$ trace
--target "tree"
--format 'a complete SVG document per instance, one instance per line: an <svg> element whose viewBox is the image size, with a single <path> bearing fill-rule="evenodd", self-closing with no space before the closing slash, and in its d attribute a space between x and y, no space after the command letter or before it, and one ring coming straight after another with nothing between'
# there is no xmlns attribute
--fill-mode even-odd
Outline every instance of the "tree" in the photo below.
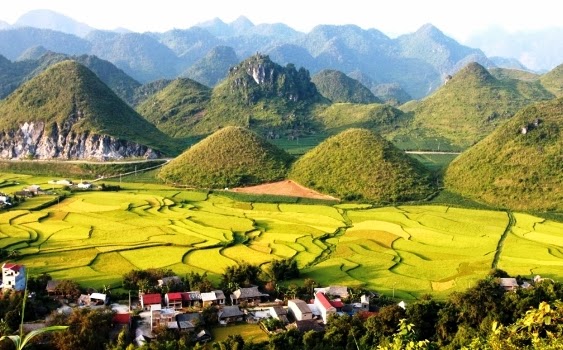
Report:
<svg viewBox="0 0 563 350"><path fill-rule="evenodd" d="M409 323L413 325L416 330L417 339L421 340L426 339L430 340L435 338L436 332L435 326L438 320L438 313L443 305L431 299L427 300L421 300L407 305L406 312Z"/></svg>
<svg viewBox="0 0 563 350"><path fill-rule="evenodd" d="M276 260L272 261L271 266L270 264L269 272L273 280L278 281L282 281L287 280L294 279L299 277L299 271L296 260L286 259L281 260Z"/></svg>
<svg viewBox="0 0 563 350"><path fill-rule="evenodd" d="M239 265L230 266L226 268L224 273L222 276L222 282L221 284L224 289L232 291L233 290L228 287L232 288L236 285L244 287L248 287L252 285L261 284L258 277L261 271L260 267L257 265L251 265L245 262L244 262Z"/></svg>
<svg viewBox="0 0 563 350"><path fill-rule="evenodd" d="M73 350L77 349L86 350L97 350L105 347L109 342L109 336L112 329L112 325L113 313L106 309L93 309L83 308L79 309L74 309L69 315L54 313L51 319L50 323L63 324L68 326L68 332L53 333L53 342L58 350Z"/></svg>
<svg viewBox="0 0 563 350"><path fill-rule="evenodd" d="M392 343L386 346L381 346L381 345L376 348L379 350L423 350L430 349L430 344L428 340L421 340L417 341L414 330L414 324L408 324L405 319L401 319L399 324L399 328L397 332L392 336Z"/></svg>
<svg viewBox="0 0 563 350"><path fill-rule="evenodd" d="M59 294L63 295L63 297L71 299L76 299L80 296L81 292L81 289L79 285L75 282L71 280L62 280L55 288L55 292Z"/></svg>

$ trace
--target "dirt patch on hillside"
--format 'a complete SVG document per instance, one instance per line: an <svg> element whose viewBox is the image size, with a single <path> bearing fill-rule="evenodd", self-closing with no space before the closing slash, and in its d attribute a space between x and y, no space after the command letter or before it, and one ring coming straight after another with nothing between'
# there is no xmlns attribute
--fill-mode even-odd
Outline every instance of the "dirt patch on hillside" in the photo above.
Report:
<svg viewBox="0 0 563 350"><path fill-rule="evenodd" d="M231 191L236 192L256 194L262 194L287 196L308 198L326 200L340 200L337 198L323 194L298 184L290 180L285 180L277 182L248 187L233 188Z"/></svg>

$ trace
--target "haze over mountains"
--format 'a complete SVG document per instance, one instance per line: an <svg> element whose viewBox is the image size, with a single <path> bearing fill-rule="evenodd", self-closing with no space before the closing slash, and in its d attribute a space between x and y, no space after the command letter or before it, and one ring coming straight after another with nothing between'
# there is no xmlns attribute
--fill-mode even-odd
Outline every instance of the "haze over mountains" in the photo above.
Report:
<svg viewBox="0 0 563 350"><path fill-rule="evenodd" d="M171 79L180 76L187 76L211 87L223 78L220 73L224 67L230 66L257 52L268 54L274 62L283 65L291 63L298 67L302 66L314 74L324 69L334 69L355 77L361 76L371 81L371 85L363 84L374 91L392 86L398 87L413 98L424 97L440 86L447 75L451 75L471 61L478 62L487 68L499 65L513 67L519 64L512 59L490 59L482 51L462 45L445 35L437 28L428 23L415 32L392 39L376 29L365 29L352 25L319 25L307 33L299 32L283 24L254 24L244 17L227 24L218 18L187 29L176 29L161 33L141 33L100 31L61 15L45 10L37 10L24 15L12 26L0 32L0 54L13 61L19 59L30 48L41 46L50 51L73 55L90 54L111 62L135 79L142 83L164 78ZM206 68L215 68L215 74L202 76L201 71ZM28 24L47 29L30 28Z"/></svg>

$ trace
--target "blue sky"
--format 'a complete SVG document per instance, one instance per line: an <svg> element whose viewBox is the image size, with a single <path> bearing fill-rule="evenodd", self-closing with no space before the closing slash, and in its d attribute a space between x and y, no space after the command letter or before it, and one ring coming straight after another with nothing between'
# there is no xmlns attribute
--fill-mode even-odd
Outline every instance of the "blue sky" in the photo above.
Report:
<svg viewBox="0 0 563 350"><path fill-rule="evenodd" d="M48 9L64 14L98 29L113 29L121 27L136 31L164 31L175 28L188 28L200 22L218 17L228 23L242 15L247 16L254 24L282 22L298 30L306 32L319 24L355 24L365 29L374 27L391 36L413 32L425 23L432 23L444 32L460 41L464 41L473 33L485 30L493 26L502 28L510 32L536 30L548 27L563 27L563 22L554 0L514 1L476 0L470 1L416 0L372 1L368 0L324 1L287 0L276 2L251 0L225 1L208 0L184 1L161 0L157 1L104 0L90 1L64 0L22 0L18 1L1 1L0 6L0 19L12 24L25 12L35 9Z"/></svg>

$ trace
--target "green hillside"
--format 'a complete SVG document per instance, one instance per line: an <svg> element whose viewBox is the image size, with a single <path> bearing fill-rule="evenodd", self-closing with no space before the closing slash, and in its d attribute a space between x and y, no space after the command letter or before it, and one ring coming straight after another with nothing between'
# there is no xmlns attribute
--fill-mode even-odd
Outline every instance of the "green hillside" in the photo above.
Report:
<svg viewBox="0 0 563 350"><path fill-rule="evenodd" d="M196 119L203 114L211 95L211 89L199 83L187 78L176 79L162 90L151 96L140 105L136 109L139 113L160 130L170 136L175 137L183 137L189 134L190 130L188 126L192 119Z"/></svg>
<svg viewBox="0 0 563 350"><path fill-rule="evenodd" d="M411 137L432 138L443 137L452 144L462 148L468 147L486 136L504 120L508 119L521 108L533 102L550 99L554 97L537 81L531 82L516 79L504 80L499 80L493 77L487 70L477 63L471 63L465 67L435 93L418 103L414 109L414 121L410 129L406 131Z"/></svg>
<svg viewBox="0 0 563 350"><path fill-rule="evenodd" d="M309 72L303 68L297 69L292 65L283 67L271 61L268 56L257 54L245 60L231 69L227 78L214 88L211 100L207 107L206 112L191 128L191 136L204 135L208 134L226 126L242 126L261 132L271 131L282 135L306 133L310 128L308 120L308 115L312 105L324 100L310 80Z"/></svg>
<svg viewBox="0 0 563 350"><path fill-rule="evenodd" d="M321 95L333 102L368 104L371 103L382 103L369 89L358 81L337 70L330 70L326 69L314 75L311 80L316 86Z"/></svg>
<svg viewBox="0 0 563 350"><path fill-rule="evenodd" d="M322 126L327 133L334 134L349 128L363 128L375 131L380 134L385 134L390 132L398 127L406 124L411 117L400 110L389 105L376 103L370 104L334 103L328 106L321 106L315 109L313 118L315 122Z"/></svg>
<svg viewBox="0 0 563 350"><path fill-rule="evenodd" d="M297 160L290 171L289 177L304 185L346 200L357 200L384 203L392 203L402 201L427 198L434 190L428 171L418 162L410 158L387 141L373 132L363 129L349 129L326 140Z"/></svg>
<svg viewBox="0 0 563 350"><path fill-rule="evenodd" d="M537 74L527 71L515 69L499 68L492 68L488 70L496 79L503 80L508 80L515 79L527 81L535 81L541 77Z"/></svg>
<svg viewBox="0 0 563 350"><path fill-rule="evenodd" d="M116 95L88 69L79 63L69 60L56 64L20 87L5 99L0 102L0 130L7 132L14 130L24 123L37 122L43 122L47 133L61 128L66 124L71 124L71 131L77 134L84 133L107 135L149 146L165 153L170 153L170 144L167 137L142 118Z"/></svg>
<svg viewBox="0 0 563 350"><path fill-rule="evenodd" d="M462 154L451 163L445 175L445 183L448 188L463 195L498 206L521 210L563 210L563 204L563 121L563 97L549 102L539 103L525 108L483 140ZM525 126L529 128L524 135L520 129ZM539 124L534 126L535 119L539 119Z"/></svg>
<svg viewBox="0 0 563 350"><path fill-rule="evenodd" d="M161 169L159 177L165 181L183 185L206 188L222 188L258 184L283 179L292 160L291 156L261 138L253 132L244 128L231 126L221 129L193 146Z"/></svg>
<svg viewBox="0 0 563 350"><path fill-rule="evenodd" d="M563 96L563 63L553 69L547 73L541 76L540 80L542 84L545 88L556 96L559 97Z"/></svg>

